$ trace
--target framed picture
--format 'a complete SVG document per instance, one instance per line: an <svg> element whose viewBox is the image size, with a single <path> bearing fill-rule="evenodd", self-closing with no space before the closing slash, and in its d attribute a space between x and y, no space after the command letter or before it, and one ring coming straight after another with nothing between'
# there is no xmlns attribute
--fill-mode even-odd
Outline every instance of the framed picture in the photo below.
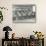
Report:
<svg viewBox="0 0 46 46"><path fill-rule="evenodd" d="M13 22L16 23L16 22L19 23L35 23L36 21L36 5L34 4L30 4L32 5L13 5L13 9L12 7L13 11Z"/></svg>

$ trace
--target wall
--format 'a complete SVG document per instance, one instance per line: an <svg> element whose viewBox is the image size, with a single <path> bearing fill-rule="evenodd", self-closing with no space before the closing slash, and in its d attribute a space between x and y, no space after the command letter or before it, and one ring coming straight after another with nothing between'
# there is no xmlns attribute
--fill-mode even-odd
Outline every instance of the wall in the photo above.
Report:
<svg viewBox="0 0 46 46"><path fill-rule="evenodd" d="M45 3L46 5L46 0L0 0L0 6L2 6L3 8L3 6L7 8L8 8L8 12L7 10L2 10L3 12L4 19L2 23L0 23L0 45L1 46L1 42L2 40L1 39L4 38L4 32L2 31L4 26L9 25L12 29L13 31L9 33L12 34L14 31L15 33L17 38L18 37L23 37L21 36L25 37L29 37L32 33L33 35L33 30L36 31L40 31L44 33L45 37L46 37L46 7ZM37 11L36 18L36 23L13 23L12 18L12 5L15 4L36 4L37 8L37 10L36 13ZM46 44L46 38L45 39L45 46Z"/></svg>

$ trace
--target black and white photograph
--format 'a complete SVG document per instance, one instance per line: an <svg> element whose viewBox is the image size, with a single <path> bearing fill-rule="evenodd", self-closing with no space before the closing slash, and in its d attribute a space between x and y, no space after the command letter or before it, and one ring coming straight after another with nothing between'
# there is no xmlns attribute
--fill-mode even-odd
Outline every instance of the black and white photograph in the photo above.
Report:
<svg viewBox="0 0 46 46"><path fill-rule="evenodd" d="M34 4L32 5L13 5L12 9L14 10L12 10L13 16L13 23L17 23L15 22L20 23L35 23L36 21L36 5Z"/></svg>

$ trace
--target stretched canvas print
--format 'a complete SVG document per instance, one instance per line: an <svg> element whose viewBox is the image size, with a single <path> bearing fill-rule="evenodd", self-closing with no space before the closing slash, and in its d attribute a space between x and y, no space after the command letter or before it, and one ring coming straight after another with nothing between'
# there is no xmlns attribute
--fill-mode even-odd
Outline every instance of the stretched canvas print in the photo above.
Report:
<svg viewBox="0 0 46 46"><path fill-rule="evenodd" d="M22 22L23 24L23 22L27 23L34 22L32 23L36 22L36 5L13 5L13 20L14 24L16 22Z"/></svg>

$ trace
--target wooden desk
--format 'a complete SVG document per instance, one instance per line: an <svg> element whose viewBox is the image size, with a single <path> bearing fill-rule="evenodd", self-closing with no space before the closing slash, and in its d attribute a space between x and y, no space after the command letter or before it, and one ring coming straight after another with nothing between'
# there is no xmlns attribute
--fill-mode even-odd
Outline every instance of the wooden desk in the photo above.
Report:
<svg viewBox="0 0 46 46"><path fill-rule="evenodd" d="M2 46L4 46L5 40L7 42L7 41L11 41L11 45L9 45L9 46L14 46L12 44L15 41L16 42L16 46L44 46L44 38L40 40L39 39L27 39L26 38L24 39L24 38L20 38L20 39L2 39ZM38 44L41 44L41 45ZM41 41L41 43L40 42ZM42 44L41 43L42 43ZM8 46L8 45L7 45Z"/></svg>

